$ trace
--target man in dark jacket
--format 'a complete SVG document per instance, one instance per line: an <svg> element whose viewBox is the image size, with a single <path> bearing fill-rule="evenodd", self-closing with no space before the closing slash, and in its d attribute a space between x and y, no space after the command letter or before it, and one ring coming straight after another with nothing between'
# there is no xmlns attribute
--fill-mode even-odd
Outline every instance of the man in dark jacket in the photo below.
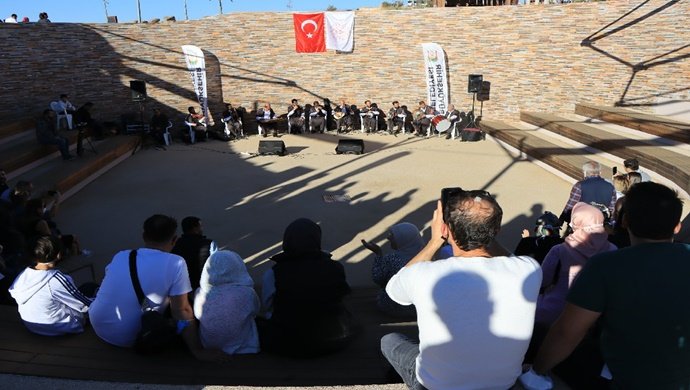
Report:
<svg viewBox="0 0 690 390"><path fill-rule="evenodd" d="M172 251L172 253L180 256L184 258L187 265L191 285L193 289L199 288L201 272L206 261L210 255L217 251L217 247L214 241L204 236L201 221L198 217L190 216L183 219L181 223L183 234L177 241Z"/></svg>
<svg viewBox="0 0 690 390"><path fill-rule="evenodd" d="M48 145L56 145L60 151L60 152L64 161L76 159L69 152L69 141L66 137L59 135L56 126L56 121L55 112L49 109L44 110L41 118L36 122L36 135L39 144Z"/></svg>

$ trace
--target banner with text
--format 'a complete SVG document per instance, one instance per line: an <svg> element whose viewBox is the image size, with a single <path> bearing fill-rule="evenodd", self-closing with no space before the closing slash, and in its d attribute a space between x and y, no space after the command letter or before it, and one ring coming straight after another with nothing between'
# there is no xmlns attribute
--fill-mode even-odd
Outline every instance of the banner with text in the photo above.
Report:
<svg viewBox="0 0 690 390"><path fill-rule="evenodd" d="M184 45L182 48L187 66L192 78L194 89L204 117L205 123L209 125L208 104L208 98L204 56L203 51L198 47L191 45Z"/></svg>
<svg viewBox="0 0 690 390"><path fill-rule="evenodd" d="M425 75L427 86L427 95L428 105L432 107L441 114L445 114L449 104L449 96L448 81L446 69L446 61L445 54L441 46L435 43L423 43L422 47L424 55L425 65Z"/></svg>

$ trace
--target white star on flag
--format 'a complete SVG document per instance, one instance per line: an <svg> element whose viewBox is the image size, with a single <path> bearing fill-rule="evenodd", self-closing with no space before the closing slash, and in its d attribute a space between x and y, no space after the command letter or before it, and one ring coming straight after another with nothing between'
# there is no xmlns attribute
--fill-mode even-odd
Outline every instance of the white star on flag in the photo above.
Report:
<svg viewBox="0 0 690 390"><path fill-rule="evenodd" d="M308 33L306 34L307 38L311 38L309 39L313 38L313 34L312 33Z"/></svg>

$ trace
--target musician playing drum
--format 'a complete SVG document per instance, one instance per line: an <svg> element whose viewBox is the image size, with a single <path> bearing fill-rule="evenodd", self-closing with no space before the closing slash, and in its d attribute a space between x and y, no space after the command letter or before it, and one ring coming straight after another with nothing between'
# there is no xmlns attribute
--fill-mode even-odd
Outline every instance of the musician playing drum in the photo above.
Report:
<svg viewBox="0 0 690 390"><path fill-rule="evenodd" d="M263 137L266 137L269 130L272 130L273 136L277 136L277 124L275 120L274 120L276 116L274 111L273 111L269 102L265 102L263 108L260 108L257 110L256 119L259 124L263 129Z"/></svg>
<svg viewBox="0 0 690 390"><path fill-rule="evenodd" d="M405 122L409 122L411 119L411 117L407 117L405 110L400 105L398 101L393 101L392 103L393 107L389 110L387 122L388 122L388 130L390 133L397 134L401 129L404 132L406 124Z"/></svg>
<svg viewBox="0 0 690 390"><path fill-rule="evenodd" d="M347 104L345 99L342 99L340 103L334 110L334 117L336 121L336 126L337 132L346 131L352 130L353 122L353 112L349 105Z"/></svg>
<svg viewBox="0 0 690 390"><path fill-rule="evenodd" d="M292 99L291 104L288 108L287 118L288 120L288 124L291 133L304 133L304 125L305 121L304 116L304 111L302 107L298 103L298 99Z"/></svg>
<svg viewBox="0 0 690 390"><path fill-rule="evenodd" d="M424 136L431 125L431 119L438 114L433 107L427 105L425 101L420 101L418 110L415 113L415 119L413 122L413 126L415 130L415 135L420 136Z"/></svg>
<svg viewBox="0 0 690 390"><path fill-rule="evenodd" d="M309 114L310 118L310 130L312 133L315 132L324 133L326 125L326 112L324 108L320 104L318 101L314 101L314 102Z"/></svg>

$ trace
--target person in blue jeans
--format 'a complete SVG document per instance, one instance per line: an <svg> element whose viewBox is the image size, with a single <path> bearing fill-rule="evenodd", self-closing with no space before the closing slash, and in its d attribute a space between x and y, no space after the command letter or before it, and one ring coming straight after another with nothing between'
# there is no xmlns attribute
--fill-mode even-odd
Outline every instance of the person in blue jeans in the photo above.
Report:
<svg viewBox="0 0 690 390"><path fill-rule="evenodd" d="M57 145L64 161L76 159L69 152L69 141L66 137L59 135L56 126L56 119L55 112L49 109L46 109L36 124L36 134L38 143L44 145Z"/></svg>

